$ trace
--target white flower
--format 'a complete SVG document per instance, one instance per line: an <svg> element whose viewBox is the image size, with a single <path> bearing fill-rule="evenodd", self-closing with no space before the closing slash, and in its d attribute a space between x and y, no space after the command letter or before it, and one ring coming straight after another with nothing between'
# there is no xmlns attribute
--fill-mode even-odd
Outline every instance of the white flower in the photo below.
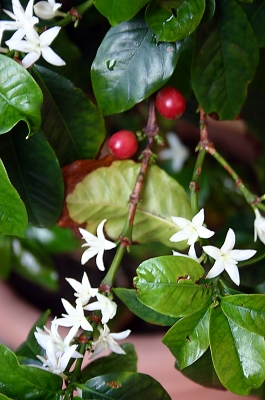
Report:
<svg viewBox="0 0 265 400"><path fill-rule="evenodd" d="M190 258L198 262L199 264L203 260L203 256L202 256L199 258L197 257L194 244L192 245L191 245L189 250L188 252L188 256L187 254L183 254L173 250L173 255L176 256L181 256L185 257Z"/></svg>
<svg viewBox="0 0 265 400"><path fill-rule="evenodd" d="M9 17L16 21L0 21L4 26L4 30L16 30L17 32L12 37L18 40L22 39L25 34L25 24L30 24L28 25L32 27L40 21L37 17L33 16L33 4L34 0L30 0L25 10L25 12L19 0L12 0L13 13L7 10L3 9L3 10Z"/></svg>
<svg viewBox="0 0 265 400"><path fill-rule="evenodd" d="M10 50L15 50L24 52L28 54L24 57L22 61L22 65L26 68L30 67L33 64L42 56L46 61L54 65L59 66L65 65L65 63L49 46L58 34L61 28L59 26L55 26L45 31L39 36L33 27L26 23L25 24L25 31L26 35L25 40L21 40L13 37L6 42Z"/></svg>
<svg viewBox="0 0 265 400"><path fill-rule="evenodd" d="M94 351L93 356L94 357L103 351L109 349L113 352L119 354L126 354L122 348L117 344L115 340L122 340L128 337L131 331L129 330L124 331L119 333L111 333L108 327L105 323L104 325L104 329L100 328L99 329L100 335L97 341L93 342L94 347Z"/></svg>
<svg viewBox="0 0 265 400"><path fill-rule="evenodd" d="M101 319L102 324L106 324L108 321L114 317L116 313L117 305L114 301L112 301L107 297L99 293L96 296L98 301L95 302L88 305L84 307L84 310L92 311L97 310L101 310L102 316L102 321Z"/></svg>
<svg viewBox="0 0 265 400"><path fill-rule="evenodd" d="M93 331L93 329L90 323L89 323L84 315L84 311L82 305L80 301L78 301L75 309L67 300L63 299L62 298L62 302L67 314L62 314L63 318L61 318L54 320L53 321L54 324L67 327L71 327L69 334L71 336L75 336L75 335L80 327L85 330L89 331Z"/></svg>
<svg viewBox="0 0 265 400"><path fill-rule="evenodd" d="M246 260L250 258L255 255L256 251L254 250L239 250L233 249L235 244L235 235L234 231L230 228L227 233L225 241L221 248L222 249L212 246L203 246L203 251L211 257L216 260L213 266L205 278L213 278L219 275L225 270L228 274L233 282L237 285L239 285L240 281L239 273L237 265L238 261Z"/></svg>
<svg viewBox="0 0 265 400"><path fill-rule="evenodd" d="M188 244L191 246L196 242L198 238L209 238L213 236L214 232L208 229L203 226L204 220L204 209L202 209L193 217L192 221L182 217L171 217L174 223L182 229L170 237L169 241L176 242L182 241L188 239Z"/></svg>
<svg viewBox="0 0 265 400"><path fill-rule="evenodd" d="M175 173L181 170L185 161L188 157L189 155L189 151L187 147L182 144L182 143L176 134L176 133L172 132L168 132L166 135L167 141L169 145L169 148L161 150L158 155L160 160L164 161L165 160L172 160L172 169Z"/></svg>
<svg viewBox="0 0 265 400"><path fill-rule="evenodd" d="M77 349L78 345L73 345L69 347L66 351L66 352L61 355L57 356L56 354L56 350L52 342L48 341L47 343L47 347L46 352L47 359L37 354L37 358L41 360L43 364L42 368L47 370L55 374L57 374L63 377L64 378L66 378L64 374L63 373L65 370L67 366L69 361L71 357L78 358L82 358L83 356L77 352L76 351L76 347ZM78 357L75 356L76 352L78 355Z"/></svg>
<svg viewBox="0 0 265 400"><path fill-rule="evenodd" d="M83 244L82 247L89 247L83 254L81 260L81 265L85 264L88 260L97 255L96 259L96 263L100 271L104 271L105 269L103 262L103 258L104 250L109 250L116 247L116 244L110 241L106 240L103 231L103 227L106 221L106 218L97 226L97 236L96 236L85 230L81 228L78 229L82 235L82 237L87 243Z"/></svg>
<svg viewBox="0 0 265 400"><path fill-rule="evenodd" d="M82 305L82 306L86 305L89 301L91 297L95 297L98 292L98 288L91 288L91 286L88 278L86 272L84 272L82 280L82 284L76 280L72 278L65 278L68 283L74 288L76 292L74 295L77 297L76 302L80 301Z"/></svg>
<svg viewBox="0 0 265 400"><path fill-rule="evenodd" d="M265 244L265 218L263 217L262 216L257 208L254 209L254 210L256 217L254 223L254 241L256 241L258 236L261 241L261 242Z"/></svg>
<svg viewBox="0 0 265 400"><path fill-rule="evenodd" d="M63 5L60 3L56 3L55 0L50 0L46 1L40 1L35 5L34 6L34 11L36 15L42 19L47 20L54 18L52 17L61 16L63 17L67 14L57 10Z"/></svg>

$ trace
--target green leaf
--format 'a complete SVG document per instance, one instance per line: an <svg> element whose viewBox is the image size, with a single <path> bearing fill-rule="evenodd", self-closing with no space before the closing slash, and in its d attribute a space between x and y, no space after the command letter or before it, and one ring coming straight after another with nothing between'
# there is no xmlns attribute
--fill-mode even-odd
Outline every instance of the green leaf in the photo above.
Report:
<svg viewBox="0 0 265 400"><path fill-rule="evenodd" d="M20 121L25 121L28 127L28 135L32 135L39 129L41 122L41 117L40 110L43 98L40 88L30 75L26 69L10 58L0 54L0 114L1 118L0 133L1 134L8 132Z"/></svg>
<svg viewBox="0 0 265 400"><path fill-rule="evenodd" d="M0 136L0 154L11 181L21 197L26 207L30 223L36 225L46 227L52 226L56 223L61 213L64 196L64 188L62 174L58 161L54 153L41 131L26 140L25 137L25 130L23 125L19 124L10 133ZM21 218L16 212L16 218Z"/></svg>
<svg viewBox="0 0 265 400"><path fill-rule="evenodd" d="M86 382L85 385L77 385L82 391L82 398L91 400L96 399L101 400L106 399L110 400L115 399L131 400L133 398L140 400L145 400L148 398L153 398L157 400L170 400L170 397L160 384L151 377L147 375L134 372L125 372L121 373L112 373L96 377Z"/></svg>
<svg viewBox="0 0 265 400"><path fill-rule="evenodd" d="M265 295L259 294L251 294L247 295L243 294L241 295L226 296L222 298L221 302L221 306L224 314L236 324L245 329L258 335L264 336L265 328Z"/></svg>
<svg viewBox="0 0 265 400"><path fill-rule="evenodd" d="M95 233L98 225L105 217L107 220L105 226L108 236L116 241L123 228L125 220L128 214L128 200L134 186L139 170L139 165L130 160L113 162L110 167L101 167L89 174L80 182L76 186L73 192L65 198L70 217L75 221L81 224L87 223L87 228L91 233ZM149 169L142 194L142 198L137 208L134 224L133 233L133 240L137 242L144 243L155 241L161 242L168 246L179 248L185 247L187 243L172 243L168 240L178 229L171 219L172 215L187 218L191 218L190 204L184 190L175 180L170 177L162 170L153 164Z"/></svg>
<svg viewBox="0 0 265 400"><path fill-rule="evenodd" d="M126 354L120 354L112 353L106 357L102 357L92 362L85 367L82 371L82 381L86 381L92 378L109 373L109 372L113 373L126 371L127 372L137 372L137 356L133 345L129 343L121 345L122 349L124 350Z"/></svg>
<svg viewBox="0 0 265 400"><path fill-rule="evenodd" d="M45 135L56 154L61 166L72 163L73 161L81 159L93 159L99 151L106 134L104 121L98 109L80 89L76 88L71 81L48 69L39 66L34 68L34 75L42 88L44 95L44 102L42 110L43 123L42 127Z"/></svg>
<svg viewBox="0 0 265 400"><path fill-rule="evenodd" d="M30 398L45 400L60 400L62 392L61 390L62 384L62 378L57 375L50 373L39 368L19 365L15 354L4 345L0 345L0 392L5 395L12 397L11 398L25 400Z"/></svg>
<svg viewBox="0 0 265 400"><path fill-rule="evenodd" d="M157 41L165 41L172 42L182 40L193 32L199 24L205 11L205 0L168 0L164 1L156 0L151 0L146 10L145 17L147 23L154 32L156 36Z"/></svg>
<svg viewBox="0 0 265 400"><path fill-rule="evenodd" d="M49 290L54 291L58 290L58 274L55 268L52 260L45 250L38 248L39 249L34 248L28 240L20 241L17 239L13 239L13 257L12 262L14 270L28 280Z"/></svg>
<svg viewBox="0 0 265 400"><path fill-rule="evenodd" d="M245 2L248 3L253 3L251 4L242 4L241 6L244 10L253 28L257 38L258 39L259 47L261 47L265 46L265 33L264 29L265 17L265 0L255 0L254 2L252 1Z"/></svg>
<svg viewBox="0 0 265 400"><path fill-rule="evenodd" d="M221 307L219 306L211 309L210 326L209 332L210 338L210 345L213 362L218 377L225 388L239 395L245 396L249 394L251 390L260 387L265 378L265 351L264 338L246 330L235 324L223 314Z"/></svg>
<svg viewBox="0 0 265 400"><path fill-rule="evenodd" d="M178 319L164 315L153 310L141 303L138 299L136 294L136 290L132 289L120 288L116 288L112 290L118 297L128 308L132 312L137 316L148 323L165 326L172 326Z"/></svg>
<svg viewBox="0 0 265 400"><path fill-rule="evenodd" d="M192 82L195 94L198 101L207 114L216 113L220 119L234 119L239 113L247 95L247 87L254 75L258 62L258 47L256 38L252 28L245 14L240 6L234 0L222 0L216 4L216 11L214 17L207 23L201 24L196 33L196 40L192 68Z"/></svg>
<svg viewBox="0 0 265 400"><path fill-rule="evenodd" d="M0 185L1 189L0 204L0 234L8 235L12 235L16 236L25 237L25 232L28 222L27 214L25 206L14 187L12 185L10 181L4 166L2 160L0 160Z"/></svg>
<svg viewBox="0 0 265 400"><path fill-rule="evenodd" d="M130 21L121 23L115 27L111 28L103 40L99 48L95 59L92 65L91 75L93 88L99 107L104 115L114 114L127 110L148 97L162 86L169 78L172 74L176 65L180 52L181 47L180 43L157 43L154 33L148 27L142 18L137 17Z"/></svg>
<svg viewBox="0 0 265 400"><path fill-rule="evenodd" d="M147 306L156 311L172 317L180 317L188 315L201 309L211 303L212 288L194 283L203 276L204 270L200 264L193 260L187 257L175 256L163 256L144 261L137 269L137 276L134 281L136 286L139 300Z"/></svg>
<svg viewBox="0 0 265 400"><path fill-rule="evenodd" d="M173 355L177 358L179 366L181 370L186 367L192 364L205 353L205 352L209 346L209 334L208 336L209 327L210 309L208 305L202 309L181 319L167 332L162 341L169 349Z"/></svg>
<svg viewBox="0 0 265 400"><path fill-rule="evenodd" d="M11 398L4 395L0 394L0 400L13 400Z"/></svg>
<svg viewBox="0 0 265 400"><path fill-rule="evenodd" d="M135 16L142 7L147 4L149 0L133 0L135 1L128 0L124 0L121 2L117 0L93 0L95 6L100 12L102 14L108 19L111 25L115 25L120 22L128 20Z"/></svg>

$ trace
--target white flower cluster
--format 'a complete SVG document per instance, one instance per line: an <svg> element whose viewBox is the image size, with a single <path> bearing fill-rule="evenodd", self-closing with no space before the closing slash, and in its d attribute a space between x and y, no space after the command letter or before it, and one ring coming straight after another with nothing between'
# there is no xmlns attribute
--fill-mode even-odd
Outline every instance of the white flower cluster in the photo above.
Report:
<svg viewBox="0 0 265 400"><path fill-rule="evenodd" d="M215 262L205 278L214 278L226 270L231 279L236 285L240 285L240 278L237 265L238 261L246 260L254 256L257 250L238 250L234 249L235 241L235 232L230 228L227 233L225 241L220 249L210 245L201 247L204 252L215 260ZM202 209L193 217L192 222L182 217L172 217L173 222L181 229L178 232L171 236L170 241L175 242L186 240L190 247L188 254L188 256L200 263L204 257L197 258L194 246L196 241L200 238L207 239L213 236L214 232L203 226L204 220L204 209ZM258 219L255 222L255 236L258 235L265 238L265 219L261 220L261 217L256 214ZM174 251L173 254L178 256L183 254ZM263 237L261 234L263 231Z"/></svg>
<svg viewBox="0 0 265 400"><path fill-rule="evenodd" d="M60 30L60 26L55 26L45 31L39 35L35 26L40 21L37 17L33 15L33 8L36 15L43 19L51 18L57 15L66 15L58 11L58 8L62 5L52 0L42 1L33 6L34 0L30 0L25 10L23 8L19 0L12 0L13 12L3 9L3 11L14 21L2 20L0 22L0 45L4 31L15 31L11 38L5 42L10 51L14 50L23 52L28 54L22 59L22 65L26 68L30 67L33 64L42 56L46 61L54 65L59 66L65 65L65 62L51 49L50 45L58 34ZM0 51L7 53L7 49L0 47Z"/></svg>

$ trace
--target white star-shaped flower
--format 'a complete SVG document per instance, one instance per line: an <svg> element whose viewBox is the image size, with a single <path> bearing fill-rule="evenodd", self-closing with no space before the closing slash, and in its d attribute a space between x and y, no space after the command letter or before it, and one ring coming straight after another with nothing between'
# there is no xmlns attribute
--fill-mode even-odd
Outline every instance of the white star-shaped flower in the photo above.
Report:
<svg viewBox="0 0 265 400"><path fill-rule="evenodd" d="M39 19L33 15L33 4L34 0L30 0L25 10L23 8L19 0L12 0L13 13L8 10L2 9L10 18L15 21L0 21L1 26L2 24L5 30L16 30L16 32L11 39L16 38L14 39L19 40L23 38L25 34L25 23L32 27L39 22Z"/></svg>
<svg viewBox="0 0 265 400"><path fill-rule="evenodd" d="M74 288L76 292L74 295L77 297L76 302L80 301L82 305L83 306L87 304L89 302L90 298L95 296L98 292L98 288L91 288L91 286L87 275L85 271L82 279L82 283L81 283L76 280L72 278L65 278L68 283Z"/></svg>
<svg viewBox="0 0 265 400"><path fill-rule="evenodd" d="M110 241L106 240L104 234L103 229L106 219L105 219L97 226L97 236L92 234L85 229L79 228L80 233L82 234L82 238L87 242L81 246L84 247L89 247L83 254L81 260L81 265L85 264L88 260L97 255L96 259L96 263L100 271L104 271L105 269L103 262L103 255L105 250L109 250L115 248L116 244Z"/></svg>
<svg viewBox="0 0 265 400"><path fill-rule="evenodd" d="M59 318L55 320L53 320L53 323L60 326L71 327L69 334L70 336L74 337L80 327L85 330L89 331L93 331L92 325L89 323L84 315L84 311L82 305L80 301L78 301L75 309L67 300L63 299L62 298L62 302L67 314L62 314L63 318Z"/></svg>
<svg viewBox="0 0 265 400"><path fill-rule="evenodd" d="M50 0L46 1L40 1L36 4L34 6L34 11L37 16L42 19L47 20L51 19L57 16L62 16L63 18L67 14L60 11L59 12L59 8L63 5L60 3L56 3L55 0Z"/></svg>
<svg viewBox="0 0 265 400"><path fill-rule="evenodd" d="M172 164L172 169L175 173L176 172L180 171L182 168L184 163L190 154L188 148L181 142L176 133L172 132L168 132L166 135L167 141L169 145L169 148L163 149L159 152L158 156L160 160L164 161L165 160L171 160Z"/></svg>
<svg viewBox="0 0 265 400"><path fill-rule="evenodd" d="M93 342L94 347L94 351L93 356L94 357L103 351L109 349L113 352L119 354L125 354L124 350L117 344L115 340L122 340L128 337L131 331L129 330L124 331L119 333L111 333L108 327L105 323L104 325L104 329L100 328L99 329L100 335L97 341Z"/></svg>
<svg viewBox="0 0 265 400"><path fill-rule="evenodd" d="M98 293L96 296L98 301L95 302L88 305L84 307L84 310L92 311L96 310L100 310L102 314L102 318L101 320L102 324L106 324L108 321L114 317L116 313L117 305L114 301L110 300L108 297Z"/></svg>
<svg viewBox="0 0 265 400"><path fill-rule="evenodd" d="M66 64L49 46L58 34L61 28L59 26L55 26L45 31L39 36L34 28L27 23L25 23L25 40L21 40L13 37L6 42L10 50L15 50L23 52L28 53L22 60L22 64L25 68L29 68L33 64L42 56L48 63L58 66L62 66Z"/></svg>
<svg viewBox="0 0 265 400"><path fill-rule="evenodd" d="M241 250L233 249L235 244L235 235L234 231L230 228L227 233L225 241L221 249L213 246L203 246L204 252L214 259L215 259L215 263L205 278L213 278L217 276L226 270L231 279L236 285L240 285L240 278L238 269L237 265L238 261L246 260L254 256L257 250Z"/></svg>
<svg viewBox="0 0 265 400"><path fill-rule="evenodd" d="M261 241L261 242L265 244L265 218L262 216L257 208L254 209L254 210L256 218L255 217L254 226L254 241L258 240L257 239L258 236Z"/></svg>
<svg viewBox="0 0 265 400"><path fill-rule="evenodd" d="M173 221L178 227L182 229L170 237L169 241L175 242L179 242L184 240L188 240L188 245L192 245L196 242L198 238L204 238L206 239L212 237L215 233L203 226L204 220L204 209L201 209L192 219L192 221L182 217L172 217Z"/></svg>

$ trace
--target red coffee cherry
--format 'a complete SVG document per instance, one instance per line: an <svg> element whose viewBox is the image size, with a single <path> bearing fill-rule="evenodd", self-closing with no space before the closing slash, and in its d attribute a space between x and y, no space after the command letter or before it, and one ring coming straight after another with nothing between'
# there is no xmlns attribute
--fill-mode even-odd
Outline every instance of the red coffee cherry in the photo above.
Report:
<svg viewBox="0 0 265 400"><path fill-rule="evenodd" d="M136 152L138 148L138 142L135 135L132 131L126 130L121 130L112 135L108 141L108 147L112 155L119 159L127 159L133 156Z"/></svg>
<svg viewBox="0 0 265 400"><path fill-rule="evenodd" d="M168 119L175 119L180 117L184 112L186 108L186 102L184 97L181 92L176 89L172 87L163 87L157 94L155 100L155 105L160 114L164 117Z"/></svg>

